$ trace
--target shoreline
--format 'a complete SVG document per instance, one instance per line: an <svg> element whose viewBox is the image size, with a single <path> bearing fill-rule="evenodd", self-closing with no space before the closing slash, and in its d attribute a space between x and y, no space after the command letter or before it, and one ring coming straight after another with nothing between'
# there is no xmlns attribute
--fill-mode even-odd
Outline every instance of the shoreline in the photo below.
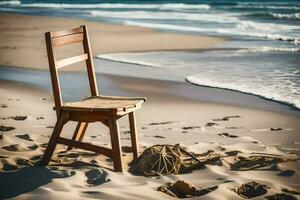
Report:
<svg viewBox="0 0 300 200"><path fill-rule="evenodd" d="M231 106L239 108L244 108L291 115L291 116L300 117L300 113L298 109L288 104L278 101L262 97L258 95L250 94L239 91L228 89L206 86L202 86L188 82L181 78L169 79L165 79L166 73L160 70L157 73L165 74L159 77L155 76L156 68L150 68L154 71L148 72L147 77L139 76L131 76L127 73L126 68L122 70L123 66L118 65L117 69L118 73L113 70L115 62L111 61L105 64L106 68L111 69L108 71L99 71L97 67L99 60L95 61L96 67L97 80L100 80L100 89L101 85L102 79L106 80L109 79L113 81L113 79L120 80L124 80L119 84L124 84L123 81L128 82L127 79L132 79L132 82L136 82L138 84L143 83L145 87L153 85L153 80L159 88L159 84L173 86L172 92L166 91L166 95L170 95L176 98L180 98L184 101L198 103L206 103L225 106ZM2 79L0 74L0 81L6 81L6 80L19 83L23 83L31 87L31 86L43 89L45 91L51 92L50 80L47 71L42 69L28 69L20 67L14 67L2 66L0 65L3 75ZM47 78L49 79L49 83L40 85L42 83L37 80L31 83L27 81L26 76L22 76L25 81L18 78L13 78L9 79L3 78L8 71L9 77L21 77L20 70L23 71L25 70L26 74L38 73L36 76ZM61 73L63 79L64 75L69 80L73 80L75 75L81 76L85 79L85 73L81 70L77 71L65 71ZM142 73L147 74L143 71L148 69L140 69ZM129 64L130 68L134 66L134 64ZM154 91L159 91L159 89L155 87ZM69 85L71 84L67 83L65 84ZM143 94L147 96L147 93ZM74 98L73 96L68 98ZM16 71L14 72L9 72L10 71Z"/></svg>
<svg viewBox="0 0 300 200"><path fill-rule="evenodd" d="M84 24L88 25L92 52L94 57L100 54L111 53L161 51L206 49L211 48L225 40L219 37L201 36L182 34L159 32L153 29L134 26L108 24L90 21L60 17L34 16L0 13L0 40L1 46L0 65L11 66L15 66L34 69L47 69L48 67L44 37L44 33L50 31L71 29ZM62 56L65 56L67 53L63 51ZM77 52L72 50L70 54Z"/></svg>

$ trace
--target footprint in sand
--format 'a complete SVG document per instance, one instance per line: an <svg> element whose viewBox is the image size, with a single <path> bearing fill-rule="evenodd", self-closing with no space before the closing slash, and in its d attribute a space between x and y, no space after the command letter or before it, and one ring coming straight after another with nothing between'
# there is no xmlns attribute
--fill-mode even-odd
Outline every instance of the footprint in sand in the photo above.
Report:
<svg viewBox="0 0 300 200"><path fill-rule="evenodd" d="M254 181L252 181L239 186L234 186L227 189L229 189L234 192L238 194L240 196L244 198L248 199L260 196L265 194L269 191L267 190L269 187L263 184L258 183Z"/></svg>
<svg viewBox="0 0 300 200"><path fill-rule="evenodd" d="M167 121L165 122L157 122L151 123L148 125L162 125L176 123L172 121Z"/></svg>
<svg viewBox="0 0 300 200"><path fill-rule="evenodd" d="M0 131L4 131L2 132L6 131L4 132L9 131L16 129L14 128L16 127L6 126L5 126L1 125L0 127Z"/></svg>
<svg viewBox="0 0 300 200"><path fill-rule="evenodd" d="M166 137L158 135L153 136L151 137L160 138L166 138Z"/></svg>
<svg viewBox="0 0 300 200"><path fill-rule="evenodd" d="M228 134L230 133L219 133L218 135L220 136L233 138L237 138L239 136Z"/></svg>
<svg viewBox="0 0 300 200"><path fill-rule="evenodd" d="M12 144L14 145L3 146L2 149L4 149L8 151L18 152L22 151L26 151L27 149L22 146L18 144Z"/></svg>
<svg viewBox="0 0 300 200"><path fill-rule="evenodd" d="M298 191L290 190L286 188L284 188L280 191L287 193L298 195L300 195L300 192Z"/></svg>
<svg viewBox="0 0 300 200"><path fill-rule="evenodd" d="M2 162L2 168L0 168L0 171L11 171L16 170L19 168L17 166L9 163L5 160L0 161Z"/></svg>
<svg viewBox="0 0 300 200"><path fill-rule="evenodd" d="M270 200L297 200L297 198L291 195L284 193L277 193L277 194L266 196L265 195L265 199Z"/></svg>
<svg viewBox="0 0 300 200"><path fill-rule="evenodd" d="M17 116L13 117L9 117L9 118L13 119L17 121L23 121L27 119L27 116Z"/></svg>
<svg viewBox="0 0 300 200"><path fill-rule="evenodd" d="M270 131L280 131L284 129L281 128L270 128Z"/></svg>
<svg viewBox="0 0 300 200"><path fill-rule="evenodd" d="M234 118L240 118L240 116L236 115L234 116L227 116L223 118L212 119L214 120L212 121L229 121L229 119Z"/></svg>
<svg viewBox="0 0 300 200"><path fill-rule="evenodd" d="M201 126L185 126L187 127L182 127L183 130L188 130L201 128Z"/></svg>
<svg viewBox="0 0 300 200"><path fill-rule="evenodd" d="M208 127L217 126L219 124L212 122L207 122L205 126Z"/></svg>
<svg viewBox="0 0 300 200"><path fill-rule="evenodd" d="M35 144L27 147L26 148L18 144L14 144L12 145L3 146L2 149L9 151L16 152L28 151L37 149L39 147L36 145Z"/></svg>
<svg viewBox="0 0 300 200"><path fill-rule="evenodd" d="M287 170L283 171L276 175L280 176L289 177L294 175L295 173L295 171L293 170Z"/></svg>
<svg viewBox="0 0 300 200"><path fill-rule="evenodd" d="M28 134L25 134L21 135L15 135L15 137L17 137L21 139L29 141L33 141Z"/></svg>

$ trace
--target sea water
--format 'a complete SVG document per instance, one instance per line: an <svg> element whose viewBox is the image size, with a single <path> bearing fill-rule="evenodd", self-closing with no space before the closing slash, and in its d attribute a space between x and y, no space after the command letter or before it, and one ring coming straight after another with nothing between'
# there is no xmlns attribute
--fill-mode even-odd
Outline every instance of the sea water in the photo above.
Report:
<svg viewBox="0 0 300 200"><path fill-rule="evenodd" d="M0 1L0 12L19 13L31 15L59 16L81 18L102 22L147 27L166 32L186 33L198 35L208 35L225 37L227 41L207 51L179 52L155 52L133 53L99 55L99 58L138 64L141 67L158 67L171 70L179 74L189 82L194 84L240 91L287 103L300 109L300 0L292 0L278 1L272 0L265 1L235 0L184 0L178 1L164 0L148 1L144 0L140 1L103 1L93 0L77 1L28 0L24 1Z"/></svg>

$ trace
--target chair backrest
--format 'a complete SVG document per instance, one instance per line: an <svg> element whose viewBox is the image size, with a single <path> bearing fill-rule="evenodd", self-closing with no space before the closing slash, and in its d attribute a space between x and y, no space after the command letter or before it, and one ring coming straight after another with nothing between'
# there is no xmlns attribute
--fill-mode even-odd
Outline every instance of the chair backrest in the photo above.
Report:
<svg viewBox="0 0 300 200"><path fill-rule="evenodd" d="M45 35L47 50L49 66L50 70L52 85L53 92L55 104L55 109L58 116L59 114L62 103L61 91L59 82L58 73L57 69L73 64L83 61L85 61L87 69L88 76L91 93L92 96L98 96L98 91L95 73L93 64L87 27L83 25L77 28L70 30L66 31L46 32ZM56 53L55 49L65 45L72 44L74 43L82 43L83 45L84 54L63 59L57 61Z"/></svg>

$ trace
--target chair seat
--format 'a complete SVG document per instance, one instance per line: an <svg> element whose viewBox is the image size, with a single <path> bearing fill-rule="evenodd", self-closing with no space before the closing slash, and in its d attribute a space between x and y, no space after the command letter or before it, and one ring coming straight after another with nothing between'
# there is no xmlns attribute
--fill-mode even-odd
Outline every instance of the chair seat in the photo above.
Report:
<svg viewBox="0 0 300 200"><path fill-rule="evenodd" d="M140 108L141 104L147 99L140 97L127 97L107 96L93 96L95 97L90 97L85 99L81 101L74 102L70 102L63 104L61 108L62 110L71 111L77 111L98 112L115 112L133 110Z"/></svg>

